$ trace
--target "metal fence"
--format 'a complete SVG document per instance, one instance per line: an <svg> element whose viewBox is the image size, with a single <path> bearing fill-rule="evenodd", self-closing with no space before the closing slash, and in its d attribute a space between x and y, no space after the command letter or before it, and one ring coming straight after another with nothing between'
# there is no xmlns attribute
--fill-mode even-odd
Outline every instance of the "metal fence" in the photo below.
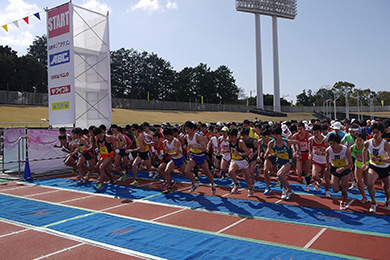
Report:
<svg viewBox="0 0 390 260"><path fill-rule="evenodd" d="M112 98L112 108L136 109L159 110L169 110L192 111L216 111L239 112L246 112L252 108L256 108L253 106L220 104L215 104L187 102L159 101L151 101L135 99ZM4 91L4 90L0 92L0 103L5 104L36 105L48 105L48 93L35 93L11 91ZM325 114L325 113L334 112L334 107L312 106L282 106L281 109L283 113L312 113L315 111L319 111ZM353 113L359 112L373 112L390 111L390 106L350 106L349 111ZM345 106L336 106L337 113L345 113ZM267 110L273 111L273 106L265 106L266 111Z"/></svg>

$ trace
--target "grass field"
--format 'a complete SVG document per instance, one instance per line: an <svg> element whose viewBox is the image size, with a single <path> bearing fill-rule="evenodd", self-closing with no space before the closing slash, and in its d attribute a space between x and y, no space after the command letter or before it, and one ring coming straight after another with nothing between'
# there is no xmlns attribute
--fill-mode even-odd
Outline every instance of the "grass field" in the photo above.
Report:
<svg viewBox="0 0 390 260"><path fill-rule="evenodd" d="M112 109L112 122L120 125L124 125L130 123L141 123L145 121L152 123L161 123L165 122L176 123L183 123L188 120L206 122L206 123L215 122L243 121L244 119L255 120L256 116L259 120L266 121L280 121L296 119L297 120L308 120L316 117L311 113L288 113L288 117L272 117L264 116L252 113L228 112L209 112L187 111L140 110L118 109ZM33 127L46 127L50 124L41 120L43 118L48 118L48 108L43 106L31 106L9 105L0 105L0 127L23 127L27 124ZM376 112L374 116L390 117L390 111L388 112Z"/></svg>

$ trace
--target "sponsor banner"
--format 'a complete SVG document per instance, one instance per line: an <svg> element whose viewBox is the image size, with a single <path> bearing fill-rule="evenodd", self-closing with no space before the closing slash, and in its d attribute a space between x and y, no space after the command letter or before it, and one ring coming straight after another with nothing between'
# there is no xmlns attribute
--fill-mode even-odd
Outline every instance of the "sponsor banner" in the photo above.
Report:
<svg viewBox="0 0 390 260"><path fill-rule="evenodd" d="M56 53L49 55L49 66L51 67L59 65L70 62L70 50L66 50L66 51Z"/></svg>
<svg viewBox="0 0 390 260"><path fill-rule="evenodd" d="M49 77L50 80L53 80L65 78L69 77L69 72L64 72L62 73L54 74L50 76Z"/></svg>
<svg viewBox="0 0 390 260"><path fill-rule="evenodd" d="M50 125L55 127L73 125L75 124L75 99L74 66L74 61L73 57L74 53L73 38L73 6L71 2L48 11L47 18L47 33L48 37L47 41L48 63L48 81L49 103L49 121Z"/></svg>
<svg viewBox="0 0 390 260"><path fill-rule="evenodd" d="M47 22L48 30L48 35L49 39L60 35L65 34L70 32L70 23L71 23L70 19L70 15L69 4L65 4L49 11L48 12L48 19L47 17L48 23Z"/></svg>
<svg viewBox="0 0 390 260"><path fill-rule="evenodd" d="M55 95L69 93L71 92L71 88L70 85L65 85L67 86L63 86L55 87L50 89L50 95Z"/></svg>
<svg viewBox="0 0 390 260"><path fill-rule="evenodd" d="M52 103L52 109L53 111L58 110L62 110L71 108L69 106L69 101L65 101L67 102L62 102Z"/></svg>

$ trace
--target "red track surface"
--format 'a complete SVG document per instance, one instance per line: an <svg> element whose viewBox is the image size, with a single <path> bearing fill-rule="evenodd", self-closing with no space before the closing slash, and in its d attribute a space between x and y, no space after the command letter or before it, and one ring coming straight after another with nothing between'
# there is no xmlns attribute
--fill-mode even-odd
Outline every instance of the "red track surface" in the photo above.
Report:
<svg viewBox="0 0 390 260"><path fill-rule="evenodd" d="M359 234L315 227L270 221L255 219L249 219L212 212L199 211L165 205L156 205L151 203L139 201L134 202L126 200L72 191L66 191L44 187L25 185L14 182L0 183L0 193L32 198L43 201L59 203L86 209L97 210L119 215L212 232L216 232L246 238L299 247L303 247L347 255L372 259L389 259L390 251L390 238ZM7 223L0 222L0 245L1 259L32 259L44 256L56 259L94 259L98 257L102 259L139 259L128 255L61 237ZM247 190L243 190L237 194L229 194L229 189L225 187L218 187L216 195L257 201L263 201L337 210L339 209L338 199L328 199L321 197L305 195L294 195L290 201L280 201L280 194L274 193L265 197L262 192L255 192L255 197L247 198ZM353 202L347 210L368 212L368 204ZM142 180L141 185L159 190L161 185L154 180ZM211 195L211 187L202 185L195 193ZM186 183L177 183L175 189L187 193L190 185ZM390 214L382 209L378 210L378 214ZM312 239L319 234L318 238Z"/></svg>

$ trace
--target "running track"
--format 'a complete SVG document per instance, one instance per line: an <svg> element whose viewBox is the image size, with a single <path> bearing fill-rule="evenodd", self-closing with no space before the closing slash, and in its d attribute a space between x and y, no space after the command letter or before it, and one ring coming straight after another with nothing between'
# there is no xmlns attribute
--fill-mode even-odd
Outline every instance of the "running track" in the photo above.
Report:
<svg viewBox="0 0 390 260"><path fill-rule="evenodd" d="M161 181L142 175L141 184L136 187L128 187L130 180L116 185L108 185L103 192L97 193L93 188L94 183L77 185L72 178L60 178L41 180L33 182L12 182L0 183L0 201L3 209L0 215L0 245L1 259L93 259L97 257L105 259L283 259L389 259L390 251L390 214L383 209L381 202L377 214L367 214L369 204L359 204L356 198L348 201L349 208L346 212L339 211L338 198L327 199L315 192L308 194L298 191L303 190L303 186L296 183L293 187L297 191L290 201L281 201L279 191L266 196L259 190L255 192L255 197L247 198L247 189L243 189L237 194L229 194L230 188L222 183L218 183L217 194L212 197L210 187L202 184L194 194L189 194L190 184L183 179L175 185L176 192L166 195L161 194ZM378 198L384 194L378 191Z"/></svg>

